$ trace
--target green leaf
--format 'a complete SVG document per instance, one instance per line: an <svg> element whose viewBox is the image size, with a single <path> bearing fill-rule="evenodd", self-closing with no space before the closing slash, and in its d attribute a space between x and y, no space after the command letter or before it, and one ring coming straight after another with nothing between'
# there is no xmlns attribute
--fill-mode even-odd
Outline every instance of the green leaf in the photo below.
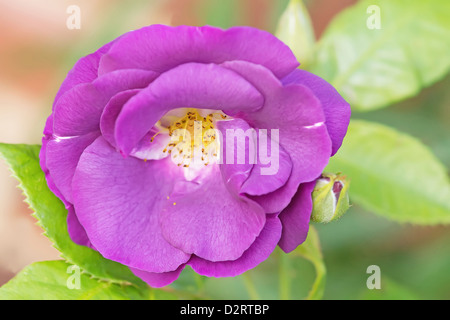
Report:
<svg viewBox="0 0 450 320"><path fill-rule="evenodd" d="M448 16L450 9L450 1L446 0L364 0L339 14L331 23L318 45L316 55L316 63L312 70L330 82L347 99L354 109L365 111L383 107L416 94L423 88L432 84L447 74L450 68L450 20ZM377 13L371 9L374 4L379 7L380 29L368 29Z"/></svg>
<svg viewBox="0 0 450 320"><path fill-rule="evenodd" d="M14 175L20 181L20 187L24 192L27 202L34 211L34 215L38 220L38 224L44 229L44 233L54 244L55 248L59 250L64 258L71 263L77 265L86 272L98 278L123 284L132 283L138 286L145 288L146 284L138 278L125 266L113 261L103 258L98 252L87 247L77 245L71 240L67 230L67 211L62 203L50 190L47 185L44 174L39 165L39 156L40 146L36 145L16 145L0 143L0 155L5 159Z"/></svg>
<svg viewBox="0 0 450 320"><path fill-rule="evenodd" d="M393 220L401 222L408 222L422 225L445 224L450 223L450 182L445 168L433 154L421 142L410 136L379 124L354 119L350 124L348 132L341 149L331 160L327 170L344 172L351 180L350 198L365 208Z"/></svg>
<svg viewBox="0 0 450 320"><path fill-rule="evenodd" d="M139 290L135 286L127 285L122 285L110 282L97 280L82 272L82 270L74 271L69 264L61 260L49 261L33 263L25 268L0 289L0 300L127 300L170 299L177 298L169 293L147 287L145 290Z"/></svg>
<svg viewBox="0 0 450 320"><path fill-rule="evenodd" d="M316 272L316 278L314 282L311 290L308 295L307 300L319 300L323 298L324 293L326 278L326 268L321 251L318 233L314 227L310 226L310 229L306 241L296 249L294 250L294 254L302 257L310 261L314 265Z"/></svg>

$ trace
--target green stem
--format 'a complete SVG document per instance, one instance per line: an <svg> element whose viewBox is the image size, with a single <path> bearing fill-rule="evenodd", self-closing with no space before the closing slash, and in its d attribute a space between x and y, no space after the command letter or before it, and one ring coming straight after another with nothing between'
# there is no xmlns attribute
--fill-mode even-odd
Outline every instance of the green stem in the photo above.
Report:
<svg viewBox="0 0 450 320"><path fill-rule="evenodd" d="M245 273L241 275L242 278L248 294L251 300L260 300L260 298L255 286L248 273Z"/></svg>
<svg viewBox="0 0 450 320"><path fill-rule="evenodd" d="M316 270L316 278L310 291L306 299L309 300L318 300L322 299L324 293L325 285L325 279L326 269L324 264L320 262L315 261L311 261L313 264Z"/></svg>
<svg viewBox="0 0 450 320"><path fill-rule="evenodd" d="M287 254L282 254L280 255L279 266L279 285L280 299L283 300L289 300L290 298L291 286L291 281L289 278L289 271L290 269L289 258Z"/></svg>

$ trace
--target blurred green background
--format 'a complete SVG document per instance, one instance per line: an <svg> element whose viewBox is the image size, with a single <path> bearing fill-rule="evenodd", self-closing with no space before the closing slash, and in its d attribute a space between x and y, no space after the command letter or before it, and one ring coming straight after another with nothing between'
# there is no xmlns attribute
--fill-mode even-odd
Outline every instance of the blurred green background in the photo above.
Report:
<svg viewBox="0 0 450 320"><path fill-rule="evenodd" d="M277 21L287 4L288 0L137 0L133 1L103 0L93 1L83 0L75 1L81 10L81 29L70 30L66 27L67 7L75 3L66 0L14 1L0 0L0 141L12 143L39 143L45 120L50 112L53 98L66 73L78 59L125 32L146 25L157 23L176 25L213 25L226 28L236 25L248 25L275 33ZM354 205L342 219L326 225L314 225L318 230L327 272L324 299L450 299L450 228L442 226L424 227L392 222ZM394 127L419 139L433 151L446 167L450 166L450 78L448 76L416 95L391 107L366 113L353 112L352 118L369 120ZM13 178L10 178L5 165L0 163L0 285L6 282L25 266L34 261L56 259L58 254L34 223ZM174 285L175 289L182 288L195 296L224 299L251 299L244 282L251 278L255 284L255 293L259 298L279 299L278 259L284 259L278 249L270 259L246 274L247 280L240 277L229 279L207 279L193 276L189 270ZM331 19L342 10L357 1L312 0L306 2L317 38L321 36ZM305 298L315 278L315 270L311 263L301 258L288 259L287 269L292 280L290 298ZM367 268L370 264L381 267L382 290L370 290L366 288Z"/></svg>

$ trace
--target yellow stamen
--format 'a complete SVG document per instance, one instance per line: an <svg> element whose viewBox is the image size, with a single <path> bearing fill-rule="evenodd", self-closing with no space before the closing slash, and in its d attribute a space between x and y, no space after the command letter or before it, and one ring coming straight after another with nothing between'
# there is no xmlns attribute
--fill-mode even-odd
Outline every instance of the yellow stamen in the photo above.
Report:
<svg viewBox="0 0 450 320"><path fill-rule="evenodd" d="M174 150L183 158L182 162L176 164L179 166L183 165L184 168L188 168L190 163L194 158L194 151L201 147L202 158L203 163L210 159L207 155L211 154L215 156L217 155L216 144L212 144L216 139L216 135L210 132L206 133L209 130L214 130L215 121L225 119L228 117L220 112L208 114L206 117L201 116L198 110L194 109L189 109L185 115L179 118L173 117L172 122L165 130L171 138L171 142L164 148L163 152L170 154ZM175 130L183 130L183 133L177 131Z"/></svg>

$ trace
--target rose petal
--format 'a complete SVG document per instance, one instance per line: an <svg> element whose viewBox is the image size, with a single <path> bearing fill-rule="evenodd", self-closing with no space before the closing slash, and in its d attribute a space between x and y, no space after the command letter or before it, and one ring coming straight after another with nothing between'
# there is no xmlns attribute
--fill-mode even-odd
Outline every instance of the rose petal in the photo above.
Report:
<svg viewBox="0 0 450 320"><path fill-rule="evenodd" d="M191 259L188 263L196 272L202 275L212 277L225 277L236 276L246 271L255 267L268 258L275 248L281 236L281 223L277 216L273 216L267 218L264 228L249 249L246 250L241 257L233 261L225 261L213 262L194 256Z"/></svg>
<svg viewBox="0 0 450 320"><path fill-rule="evenodd" d="M262 133L267 137L262 140L261 137L261 129L258 129L258 157L257 162L254 166L248 178L242 186L241 193L253 196L261 196L275 191L284 186L291 176L293 165L290 156L286 151L283 146L279 144L276 139L272 139L272 133L268 132ZM272 150L272 146L274 143L278 143L278 152L277 154L271 154ZM262 145L266 146L266 151L262 150ZM261 160L264 159L264 164ZM275 148L273 150L275 153Z"/></svg>
<svg viewBox="0 0 450 320"><path fill-rule="evenodd" d="M72 194L72 181L74 173L81 155L86 148L91 144L101 135L99 131L76 137L61 139L59 138L48 141L46 145L46 167L55 186L61 194L65 201L73 203Z"/></svg>
<svg viewBox="0 0 450 320"><path fill-rule="evenodd" d="M279 244L280 248L287 253L292 251L306 240L309 228L309 224L312 211L312 201L311 194L315 185L315 181L312 182L301 184L297 192L288 207L281 212L279 216L283 226L283 230Z"/></svg>
<svg viewBox="0 0 450 320"><path fill-rule="evenodd" d="M290 74L282 80L283 85L296 84L304 85L312 90L314 94L320 101L325 115L328 132L332 141L332 155L334 155L340 147L346 134L350 119L351 113L350 105L345 101L333 86L321 78L305 70L296 69Z"/></svg>
<svg viewBox="0 0 450 320"><path fill-rule="evenodd" d="M191 108L229 110L241 110L252 112L260 108L263 103L263 99L260 93L246 81L234 72L212 64L208 65L196 63L189 63L177 67L163 74L146 88L142 90L125 104L116 122L116 142L122 153L128 155L136 145L155 124L162 117L170 110L182 107Z"/></svg>
<svg viewBox="0 0 450 320"><path fill-rule="evenodd" d="M42 146L40 150L39 157L39 162L40 166L44 173L49 188L57 197L61 199L67 207L68 203L56 186L50 174L46 164L46 156L47 146L48 142L52 140L53 124L53 113L47 119L44 130L44 135L42 139Z"/></svg>
<svg viewBox="0 0 450 320"><path fill-rule="evenodd" d="M157 288L166 286L170 284L178 278L183 269L184 269L185 265L184 264L180 266L174 271L161 273L156 273L148 272L133 268L129 268L136 276L140 278L152 287Z"/></svg>
<svg viewBox="0 0 450 320"><path fill-rule="evenodd" d="M236 260L250 247L265 225L265 214L260 206L244 197L235 196L228 191L222 179L218 165L211 165L207 175L200 184L194 181L184 184L180 190L182 191L189 187L189 192L173 193L170 197L172 203L164 208L161 212L160 219L164 237L174 246L185 252L193 254L210 261Z"/></svg>
<svg viewBox="0 0 450 320"><path fill-rule="evenodd" d="M68 230L69 235L72 241L79 245L90 247L94 249L95 249L91 243L87 235L85 230L81 224L80 223L73 207L71 204L68 208L67 224Z"/></svg>
<svg viewBox="0 0 450 320"><path fill-rule="evenodd" d="M133 89L120 92L113 96L109 101L103 110L100 120L100 128L103 136L112 146L116 146L114 135L115 125L117 118L121 111L124 104L132 97L137 94L141 90L137 89Z"/></svg>
<svg viewBox="0 0 450 320"><path fill-rule="evenodd" d="M158 128L152 128L152 130L145 136L141 140L136 146L130 153L130 156L132 156L142 160L158 160L163 159L169 156L168 152L165 152L164 151L166 148L166 151L169 143L171 143L171 138L168 133L158 134Z"/></svg>
<svg viewBox="0 0 450 320"><path fill-rule="evenodd" d="M95 80L91 83L81 84L73 88L60 97L55 106L54 113L54 134L61 137L76 136L99 130L100 117L108 101L116 94L122 91L131 89L142 88L146 86L158 76L152 71L134 70L120 70L108 74Z"/></svg>
<svg viewBox="0 0 450 320"><path fill-rule="evenodd" d="M231 120L217 122L217 128L221 131L223 139L223 152L221 170L223 178L227 186L237 194L260 195L266 194L274 191L283 186L289 178L292 168L292 163L289 156L281 145L278 148L278 154L273 156L272 160L275 168L277 162L277 168L268 169L273 163L265 164L261 163L262 157L267 158L267 154L271 152L272 141L270 132L261 132L250 127L244 120L238 118ZM240 164L238 160L239 153L245 155L245 163ZM227 152L228 147L233 151L234 159L228 159ZM229 143L234 138L233 149ZM263 133L266 137L265 140L260 140ZM267 150L263 151L262 145L263 144Z"/></svg>
<svg viewBox="0 0 450 320"><path fill-rule="evenodd" d="M110 49L117 39L116 39L111 42L107 43L95 52L79 59L72 69L68 73L60 88L55 97L53 106L55 106L60 97L66 92L71 89L77 85L85 83L89 83L95 80L98 76L98 69L101 57Z"/></svg>
<svg viewBox="0 0 450 320"><path fill-rule="evenodd" d="M240 61L223 63L223 66L237 72L243 77L250 82L264 95L265 103L263 107L255 112L249 113L242 112L237 115L255 128L274 129L279 129L279 143L289 155L293 164L291 175L285 185L274 192L261 196L251 197L256 201L269 213L279 212L287 206L296 192L300 183L312 181L320 175L327 164L331 153L331 141L324 123L325 119L320 102L307 87L300 85L291 85L283 87L280 81L268 70L262 66Z"/></svg>
<svg viewBox="0 0 450 320"><path fill-rule="evenodd" d="M73 179L73 194L76 213L90 240L97 250L105 257L131 267L150 272L163 272L174 271L182 264L188 261L190 255L179 250L170 245L162 236L159 221L159 215L176 178L176 173L168 170L167 166L172 164L164 160L152 161L145 162L132 157L124 158L114 150L104 138L100 137L85 150L81 157Z"/></svg>
<svg viewBox="0 0 450 320"><path fill-rule="evenodd" d="M134 68L149 70L161 73L188 62L211 63L220 63L233 60L242 60L260 64L271 70L276 75L281 78L287 75L299 65L292 51L283 43L270 33L250 27L235 27L225 30L208 26L200 27L184 26L172 27L161 25L152 25L126 34L117 42L101 60L99 70L100 75L114 70Z"/></svg>
<svg viewBox="0 0 450 320"><path fill-rule="evenodd" d="M220 164L220 168L223 180L229 191L237 195L239 194L243 183L247 180L253 168L254 164L249 161L250 148L250 144L253 144L256 148L256 142L251 136L246 138L244 136L241 144L236 138L232 148L228 143L227 136L227 130L229 131L242 130L242 133L248 132L252 129L243 119L233 119L231 120L217 122L217 128L221 133L223 138L222 145L222 164ZM238 163L238 157L241 153L245 158L243 163ZM228 153L227 151L233 151L234 155L233 159Z"/></svg>

